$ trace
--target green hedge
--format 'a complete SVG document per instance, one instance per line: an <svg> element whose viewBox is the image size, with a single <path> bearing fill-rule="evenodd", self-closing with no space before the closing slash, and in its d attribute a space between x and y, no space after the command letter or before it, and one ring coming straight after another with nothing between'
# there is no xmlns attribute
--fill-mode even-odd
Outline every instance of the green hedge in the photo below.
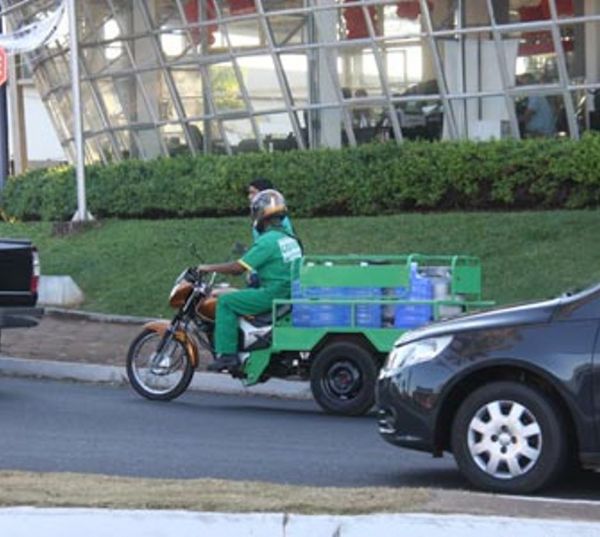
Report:
<svg viewBox="0 0 600 537"><path fill-rule="evenodd" d="M542 140L479 142L408 142L401 144L375 144L337 150L296 151L281 153L251 153L235 156L215 156L162 158L152 161L131 160L108 166L88 166L86 184L89 210L97 217L142 218L213 216L246 214L245 186L255 175L270 178L286 196L294 216L328 215L367 215L415 210L466 210L542 208L581 208L598 206L600 199L600 136L588 135L581 140ZM62 167L45 170L36 170L9 180L2 194L1 206L6 216L26 220L67 220L76 210L76 190L73 167Z"/></svg>

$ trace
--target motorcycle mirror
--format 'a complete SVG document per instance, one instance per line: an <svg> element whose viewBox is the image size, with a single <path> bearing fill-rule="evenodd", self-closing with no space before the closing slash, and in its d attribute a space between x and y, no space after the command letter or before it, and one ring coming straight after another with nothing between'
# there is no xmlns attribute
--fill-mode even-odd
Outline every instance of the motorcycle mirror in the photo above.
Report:
<svg viewBox="0 0 600 537"><path fill-rule="evenodd" d="M232 248L231 252L234 257L240 257L247 251L247 247L243 244L239 242L235 242L235 243Z"/></svg>
<svg viewBox="0 0 600 537"><path fill-rule="evenodd" d="M196 259L200 260L201 256L201 255L195 243L193 242L192 241L189 245L190 252Z"/></svg>

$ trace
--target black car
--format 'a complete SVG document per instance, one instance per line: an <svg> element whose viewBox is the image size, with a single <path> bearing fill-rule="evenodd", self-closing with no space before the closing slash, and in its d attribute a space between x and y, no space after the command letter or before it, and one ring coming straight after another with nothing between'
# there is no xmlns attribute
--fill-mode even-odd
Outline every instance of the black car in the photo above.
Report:
<svg viewBox="0 0 600 537"><path fill-rule="evenodd" d="M377 388L379 430L384 439L397 446L432 452L436 457L451 451L461 471L474 486L489 490L511 493L532 492L550 484L572 463L578 461L585 468L600 468L600 337L600 283L583 291L551 300L493 310L438 323L404 334L396 343L380 373Z"/></svg>

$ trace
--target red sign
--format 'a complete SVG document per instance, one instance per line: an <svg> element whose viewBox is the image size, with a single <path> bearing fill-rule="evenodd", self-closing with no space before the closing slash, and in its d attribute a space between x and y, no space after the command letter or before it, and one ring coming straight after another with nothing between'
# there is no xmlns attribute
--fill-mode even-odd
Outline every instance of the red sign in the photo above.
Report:
<svg viewBox="0 0 600 537"><path fill-rule="evenodd" d="M416 20L421 13L420 1L416 0L402 0L397 3L397 7L396 12L399 18L406 18L412 20ZM428 0L427 4L430 11L433 10L433 2L430 0Z"/></svg>
<svg viewBox="0 0 600 537"><path fill-rule="evenodd" d="M555 49L551 31L547 30L538 30L530 32L523 32L521 36L521 42L519 46L519 56L527 56L539 54L547 54L555 52ZM548 0L540 0L539 4L532 6L519 8L520 21L523 22L546 20L551 18L551 13ZM573 0L557 0L556 5L558 16L572 17L575 13ZM572 51L574 48L574 43L572 38L562 32L561 41L565 51Z"/></svg>
<svg viewBox="0 0 600 537"><path fill-rule="evenodd" d="M215 38L213 34L218 30L218 24L209 24L206 31L203 27L196 26L190 30L191 36L195 44L200 44L203 30L208 32L207 42L210 46L215 42ZM198 0L189 0L184 7L185 15L188 23L192 24L200 22L202 18L198 3ZM214 2L216 0L209 0L206 4L206 20L212 20L216 19L216 10Z"/></svg>
<svg viewBox="0 0 600 537"><path fill-rule="evenodd" d="M256 11L255 0L229 0L230 12L231 15L242 15L252 13Z"/></svg>
<svg viewBox="0 0 600 537"><path fill-rule="evenodd" d="M6 83L8 76L8 60L7 55L5 49L0 47L0 87Z"/></svg>
<svg viewBox="0 0 600 537"><path fill-rule="evenodd" d="M343 9L343 15L346 25L346 35L347 39L357 39L369 37L368 24L367 20L365 17L362 7L358 6L359 7L347 7ZM377 18L377 12L375 6L368 6L367 11L368 15L371 19L376 35L378 31L378 27L376 22ZM354 2L354 0L344 0L344 3L349 3Z"/></svg>

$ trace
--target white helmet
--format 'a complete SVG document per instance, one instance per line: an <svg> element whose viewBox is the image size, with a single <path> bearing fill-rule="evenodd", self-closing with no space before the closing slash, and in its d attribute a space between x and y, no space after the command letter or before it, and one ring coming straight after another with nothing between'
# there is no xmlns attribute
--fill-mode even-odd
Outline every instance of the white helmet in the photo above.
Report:
<svg viewBox="0 0 600 537"><path fill-rule="evenodd" d="M255 226L259 231L263 230L265 220L275 216L284 217L287 213L287 208L285 200L281 193L272 189L269 189L258 192L251 201L251 216Z"/></svg>

